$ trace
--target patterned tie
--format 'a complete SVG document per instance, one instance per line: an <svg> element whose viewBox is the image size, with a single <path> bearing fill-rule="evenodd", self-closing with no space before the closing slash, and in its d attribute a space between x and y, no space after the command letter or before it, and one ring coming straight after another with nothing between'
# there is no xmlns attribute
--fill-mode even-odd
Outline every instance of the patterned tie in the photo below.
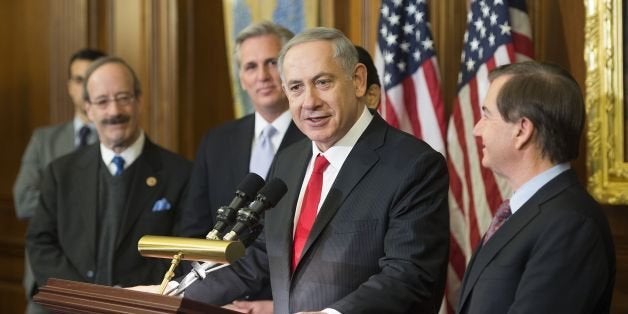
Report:
<svg viewBox="0 0 628 314"><path fill-rule="evenodd" d="M84 147L87 145L88 145L88 141L91 130L88 126L85 125L80 128L78 133L79 139L79 144L78 146L79 148Z"/></svg>
<svg viewBox="0 0 628 314"><path fill-rule="evenodd" d="M258 140L257 140L252 152L250 163L250 171L257 174L262 177L266 177L270 166L274 157L275 152L273 146L271 139L272 137L277 131L273 126L269 124L262 131Z"/></svg>
<svg viewBox="0 0 628 314"><path fill-rule="evenodd" d="M323 179L323 173L329 164L327 160L324 156L319 154L316 158L313 170L305 191L300 214L295 231L293 245L292 270L296 269L304 247L317 215L318 207L320 201Z"/></svg>
<svg viewBox="0 0 628 314"><path fill-rule="evenodd" d="M511 215L511 209L509 204L509 200L507 199L500 205L497 211L494 216L492 221L486 233L483 242L484 246L487 242L493 235L504 223Z"/></svg>
<svg viewBox="0 0 628 314"><path fill-rule="evenodd" d="M113 160L112 158L112 163L116 166L116 170L114 174L114 176L118 176L121 175L124 169L125 161L121 156L114 156Z"/></svg>

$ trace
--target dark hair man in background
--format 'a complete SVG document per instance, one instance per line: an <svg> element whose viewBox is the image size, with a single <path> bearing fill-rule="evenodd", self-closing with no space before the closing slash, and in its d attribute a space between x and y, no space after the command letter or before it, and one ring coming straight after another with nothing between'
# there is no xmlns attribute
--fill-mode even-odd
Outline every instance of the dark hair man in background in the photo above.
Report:
<svg viewBox="0 0 628 314"><path fill-rule="evenodd" d="M69 76L67 84L68 90L75 112L73 120L60 124L39 128L34 131L22 158L20 169L13 188L13 192L16 215L21 219L29 219L33 216L39 200L41 176L45 168L51 161L76 149L93 143L97 141L97 135L93 126L86 115L82 95L83 84L86 70L93 61L106 55L102 52L92 49L83 49L76 52L70 57L68 70ZM25 254L24 278L23 282L28 302L27 313L38 313L45 312L40 306L30 301L36 285L28 259L29 255Z"/></svg>
<svg viewBox="0 0 628 314"><path fill-rule="evenodd" d="M380 106L381 92L381 86L378 73L371 56L367 50L360 46L355 46L358 53L358 58L359 62L365 65L367 73L367 80L366 84L367 88L365 95L368 109L376 109Z"/></svg>

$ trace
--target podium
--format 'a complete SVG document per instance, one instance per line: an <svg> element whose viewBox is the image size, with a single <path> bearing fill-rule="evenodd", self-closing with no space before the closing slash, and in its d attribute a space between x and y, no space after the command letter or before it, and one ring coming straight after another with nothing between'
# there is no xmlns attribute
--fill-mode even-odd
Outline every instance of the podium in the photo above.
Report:
<svg viewBox="0 0 628 314"><path fill-rule="evenodd" d="M172 313L189 313L232 314L237 312L207 304L181 298L106 286L51 278L44 286L39 288L39 292L34 297L34 301L53 313Z"/></svg>

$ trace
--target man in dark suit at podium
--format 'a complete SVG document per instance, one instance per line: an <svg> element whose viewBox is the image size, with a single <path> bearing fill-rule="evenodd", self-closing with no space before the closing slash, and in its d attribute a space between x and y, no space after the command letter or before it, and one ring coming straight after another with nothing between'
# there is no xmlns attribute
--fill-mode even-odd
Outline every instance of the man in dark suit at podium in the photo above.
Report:
<svg viewBox="0 0 628 314"><path fill-rule="evenodd" d="M232 265L212 273L186 290L185 298L216 304L224 304L264 289L264 283L271 281L275 314L325 310L330 313L437 313L443 296L449 243L449 225L447 199L448 177L443 156L418 139L391 127L376 113L367 109L363 99L366 88L366 68L360 64L353 44L339 31L326 28L316 28L302 32L285 45L279 59L279 66L294 121L308 138L296 143L277 154L269 178L281 178L288 185L288 193L265 217L264 233L247 251L246 256Z"/></svg>
<svg viewBox="0 0 628 314"><path fill-rule="evenodd" d="M246 27L237 35L234 55L237 61L240 84L247 93L255 110L252 114L210 130L204 137L198 149L190 181L189 206L183 215L182 236L191 237L204 237L216 223L216 209L227 204L233 199L237 186L247 173L254 172L265 178L275 153L304 137L292 122L288 107L288 101L281 88L281 82L277 66L277 58L282 47L294 34L282 26L269 22L261 22ZM270 135L266 130L272 130Z"/></svg>
<svg viewBox="0 0 628 314"><path fill-rule="evenodd" d="M88 117L95 123L100 142L55 160L47 168L43 177L41 197L27 232L27 248L37 283L42 287L50 277L107 285L128 286L159 282L169 265L169 261L141 257L137 249L137 244L140 237L147 234L160 235L171 235L175 233L175 229L185 197L191 165L189 161L152 143L139 126L142 95L139 81L136 74L126 62L119 58L109 57L99 59L90 65L85 76L84 97Z"/></svg>
<svg viewBox="0 0 628 314"><path fill-rule="evenodd" d="M569 163L577 157L585 118L584 102L578 85L568 72L553 65L525 62L500 67L488 76L491 82L482 109L482 116L474 130L474 135L481 138L483 150L482 164L507 180L514 193L496 212L480 245L469 262L462 284L458 313L609 313L615 274L615 254L608 222L600 207L579 182Z"/></svg>

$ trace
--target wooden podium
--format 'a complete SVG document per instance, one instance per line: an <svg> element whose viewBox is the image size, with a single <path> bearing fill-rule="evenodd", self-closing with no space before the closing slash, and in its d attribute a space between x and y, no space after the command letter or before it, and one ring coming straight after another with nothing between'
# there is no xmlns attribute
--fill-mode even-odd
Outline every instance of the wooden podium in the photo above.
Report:
<svg viewBox="0 0 628 314"><path fill-rule="evenodd" d="M237 312L190 300L180 298L124 289L72 281L50 278L45 286L40 287L39 291L34 297L34 301L54 313L183 313L233 314Z"/></svg>

